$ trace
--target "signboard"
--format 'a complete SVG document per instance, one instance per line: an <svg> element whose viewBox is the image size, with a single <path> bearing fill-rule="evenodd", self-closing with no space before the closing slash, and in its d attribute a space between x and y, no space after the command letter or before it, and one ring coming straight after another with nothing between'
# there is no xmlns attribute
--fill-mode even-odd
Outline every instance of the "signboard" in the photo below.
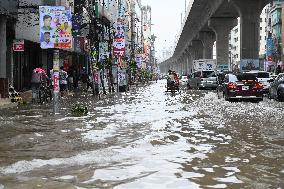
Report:
<svg viewBox="0 0 284 189"><path fill-rule="evenodd" d="M41 48L44 49L52 48L65 49L71 49L72 47L72 20L71 22L72 17L71 10L65 10L65 6L39 6L40 20L40 40Z"/></svg>
<svg viewBox="0 0 284 189"><path fill-rule="evenodd" d="M201 59L199 60L194 60L193 63L193 67L194 71L211 71L216 70L216 60L214 59Z"/></svg>
<svg viewBox="0 0 284 189"><path fill-rule="evenodd" d="M259 59L242 59L240 62L240 70L243 71L259 70Z"/></svg>
<svg viewBox="0 0 284 189"><path fill-rule="evenodd" d="M13 40L13 51L18 52L24 52L24 40Z"/></svg>
<svg viewBox="0 0 284 189"><path fill-rule="evenodd" d="M114 49L113 47L114 55L116 55L122 56L124 54L125 50L125 40L123 39L114 39L114 45L113 43Z"/></svg>

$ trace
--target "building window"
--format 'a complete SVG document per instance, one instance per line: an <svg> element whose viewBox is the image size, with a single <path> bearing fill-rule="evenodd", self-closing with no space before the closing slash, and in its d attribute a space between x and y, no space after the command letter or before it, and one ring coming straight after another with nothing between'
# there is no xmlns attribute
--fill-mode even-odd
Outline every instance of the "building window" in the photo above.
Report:
<svg viewBox="0 0 284 189"><path fill-rule="evenodd" d="M234 38L234 41L237 42L238 42L238 37Z"/></svg>
<svg viewBox="0 0 284 189"><path fill-rule="evenodd" d="M260 22L264 21L262 20L264 19L260 18Z"/></svg>
<svg viewBox="0 0 284 189"><path fill-rule="evenodd" d="M260 40L262 40L262 36L260 36Z"/></svg>
<svg viewBox="0 0 284 189"><path fill-rule="evenodd" d="M262 27L260 27L261 32L262 31Z"/></svg>

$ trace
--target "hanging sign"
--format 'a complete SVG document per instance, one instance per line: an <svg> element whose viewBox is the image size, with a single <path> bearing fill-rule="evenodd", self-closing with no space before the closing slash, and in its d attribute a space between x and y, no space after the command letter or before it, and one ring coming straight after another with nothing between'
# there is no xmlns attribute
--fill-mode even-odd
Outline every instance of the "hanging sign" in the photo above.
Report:
<svg viewBox="0 0 284 189"><path fill-rule="evenodd" d="M24 40L13 40L13 51L18 52L24 52Z"/></svg>

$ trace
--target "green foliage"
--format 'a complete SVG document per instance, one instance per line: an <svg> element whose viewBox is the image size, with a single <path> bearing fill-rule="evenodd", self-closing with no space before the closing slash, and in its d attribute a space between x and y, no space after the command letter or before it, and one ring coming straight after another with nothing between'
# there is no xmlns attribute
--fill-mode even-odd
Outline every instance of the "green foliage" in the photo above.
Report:
<svg viewBox="0 0 284 189"><path fill-rule="evenodd" d="M88 108L86 106L79 104L77 104L73 106L71 110L73 116L79 117L84 116L86 116L88 113Z"/></svg>
<svg viewBox="0 0 284 189"><path fill-rule="evenodd" d="M133 59L131 62L130 60L129 67L132 71L133 70L137 69L137 65L135 61Z"/></svg>

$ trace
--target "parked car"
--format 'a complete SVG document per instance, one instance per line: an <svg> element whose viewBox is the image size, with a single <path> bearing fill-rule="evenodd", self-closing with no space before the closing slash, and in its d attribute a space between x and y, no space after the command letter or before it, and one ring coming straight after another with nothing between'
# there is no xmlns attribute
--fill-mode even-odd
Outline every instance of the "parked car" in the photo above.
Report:
<svg viewBox="0 0 284 189"><path fill-rule="evenodd" d="M269 98L275 99L280 101L284 101L284 73L280 73L275 79L274 81L272 78L271 82L272 82L269 89L269 95L268 93Z"/></svg>
<svg viewBox="0 0 284 189"><path fill-rule="evenodd" d="M217 93L219 98L224 97L226 101L243 100L248 100L258 102L263 100L263 85L259 82L257 80L256 76L253 74L246 73L242 73L237 75L231 74L226 74L222 84L221 82L217 89Z"/></svg>
<svg viewBox="0 0 284 189"><path fill-rule="evenodd" d="M217 82L217 77L215 71L199 71L191 74L189 79L188 80L188 88L191 89L216 89L218 85Z"/></svg>
<svg viewBox="0 0 284 189"><path fill-rule="evenodd" d="M255 75L257 77L258 81L259 82L263 85L263 89L264 93L268 93L269 92L270 82L269 82L272 78L270 76L269 72L261 71L250 71L246 73L251 73Z"/></svg>

